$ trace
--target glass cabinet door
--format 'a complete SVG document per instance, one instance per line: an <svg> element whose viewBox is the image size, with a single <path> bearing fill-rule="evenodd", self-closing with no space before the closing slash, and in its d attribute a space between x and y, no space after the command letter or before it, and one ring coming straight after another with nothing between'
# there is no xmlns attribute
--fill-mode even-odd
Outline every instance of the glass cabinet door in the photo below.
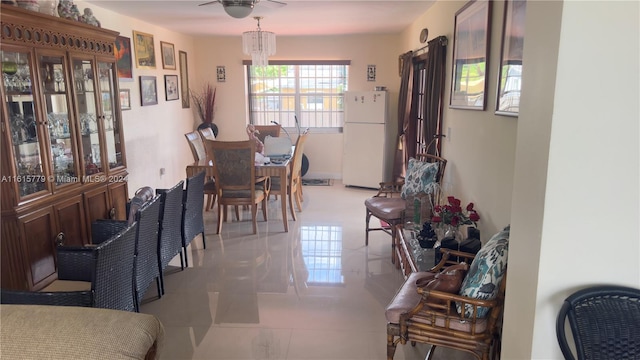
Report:
<svg viewBox="0 0 640 360"><path fill-rule="evenodd" d="M72 139L74 130L70 122L67 82L65 76L66 72L64 58L60 56L41 56L39 60L44 101L43 107L46 113L49 133L53 179L55 184L59 186L65 184L78 182L77 162Z"/></svg>
<svg viewBox="0 0 640 360"><path fill-rule="evenodd" d="M97 112L96 93L94 85L94 62L90 60L76 59L72 60L73 72L73 76L80 127L80 135L81 141L80 145L83 158L84 170L84 175L90 175L103 172L102 153L100 145L100 141Z"/></svg>
<svg viewBox="0 0 640 360"><path fill-rule="evenodd" d="M37 125L32 88L32 71L30 57L30 53L15 51L0 51L0 57L2 61L2 81L4 88L5 100L8 116L9 134L11 141L15 167L15 179L10 179L18 184L20 198L46 189L46 180L43 170L43 163L38 133L40 129Z"/></svg>
<svg viewBox="0 0 640 360"><path fill-rule="evenodd" d="M104 125L106 148L109 167L111 169L124 165L122 152L121 135L116 116L115 88L114 83L116 74L114 67L114 63L108 62L98 62L99 85L101 96L102 113Z"/></svg>

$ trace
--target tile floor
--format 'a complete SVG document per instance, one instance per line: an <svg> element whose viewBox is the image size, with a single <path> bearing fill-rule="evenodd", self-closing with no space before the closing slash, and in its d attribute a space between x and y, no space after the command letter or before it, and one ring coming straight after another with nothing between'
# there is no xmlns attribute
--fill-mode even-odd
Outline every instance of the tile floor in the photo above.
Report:
<svg viewBox="0 0 640 360"><path fill-rule="evenodd" d="M384 309L404 279L390 262L390 238L382 232L371 232L369 247L364 247L364 199L375 194L373 190L345 187L337 180L330 186L304 186L303 211L298 213L298 221L289 221L289 233L283 232L280 203L272 198L269 204L269 221L265 223L258 212L258 235L251 234L250 212L243 212L241 221L224 222L221 236L215 234L217 211L205 212L207 249L203 249L201 237L195 238L189 252L189 268L180 271L178 258L174 259L165 278L165 295L159 300L154 287L150 288L140 312L156 315L164 324L166 336L161 360L194 359L312 359L327 360L386 359L386 324ZM424 359L428 347L419 344L415 347L399 345L394 360ZM433 359L471 359L471 355L437 347Z"/></svg>

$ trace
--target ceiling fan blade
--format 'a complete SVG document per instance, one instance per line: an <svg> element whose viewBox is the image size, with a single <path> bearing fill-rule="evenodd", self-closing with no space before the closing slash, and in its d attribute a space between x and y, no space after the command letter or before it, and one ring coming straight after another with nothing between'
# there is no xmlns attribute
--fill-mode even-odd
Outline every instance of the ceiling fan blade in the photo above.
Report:
<svg viewBox="0 0 640 360"><path fill-rule="evenodd" d="M219 1L217 0L213 1L211 1L200 4L197 6L202 6L209 5L217 3L219 3Z"/></svg>
<svg viewBox="0 0 640 360"><path fill-rule="evenodd" d="M259 6L262 6L266 8L267 8L275 9L283 7L288 4L287 3L275 0L263 0L258 3Z"/></svg>

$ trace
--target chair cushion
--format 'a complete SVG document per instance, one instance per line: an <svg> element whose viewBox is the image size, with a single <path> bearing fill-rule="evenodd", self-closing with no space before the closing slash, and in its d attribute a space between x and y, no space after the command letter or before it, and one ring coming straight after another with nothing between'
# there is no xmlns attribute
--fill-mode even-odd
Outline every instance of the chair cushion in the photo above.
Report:
<svg viewBox="0 0 640 360"><path fill-rule="evenodd" d="M474 259L466 276L462 284L459 295L477 299L492 300L497 296L499 289L499 285L506 271L508 254L508 244L510 229L509 225L501 231L493 236L480 250ZM473 316L473 309L469 304L465 307L463 315L462 305L457 304L457 309L459 313L465 317L469 318ZM477 317L483 317L487 315L488 308L483 307L479 307Z"/></svg>
<svg viewBox="0 0 640 360"><path fill-rule="evenodd" d="M402 218L404 211L406 207L406 203L405 199L400 198L372 197L365 200L365 205L368 210L377 218L387 220L399 219Z"/></svg>
<svg viewBox="0 0 640 360"><path fill-rule="evenodd" d="M91 282L82 281L60 280L56 280L41 290L43 292L57 292L80 291L91 291Z"/></svg>
<svg viewBox="0 0 640 360"><path fill-rule="evenodd" d="M402 186L401 197L403 198L421 193L433 193L437 185L436 180L436 176L438 172L438 163L423 162L413 158L411 158L408 163L407 172L404 185Z"/></svg>
<svg viewBox="0 0 640 360"><path fill-rule="evenodd" d="M421 296L417 291L417 283L422 283L427 282L435 277L436 273L426 272L415 272L410 274L406 281L401 287L385 310L385 316L388 322L397 324L399 321L400 315L409 311L416 307L421 300Z"/></svg>

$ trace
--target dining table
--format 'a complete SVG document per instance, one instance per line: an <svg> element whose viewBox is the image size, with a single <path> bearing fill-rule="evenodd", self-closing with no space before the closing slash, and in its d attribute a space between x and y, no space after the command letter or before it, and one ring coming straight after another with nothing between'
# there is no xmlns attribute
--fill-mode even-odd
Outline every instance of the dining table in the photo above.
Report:
<svg viewBox="0 0 640 360"><path fill-rule="evenodd" d="M263 176L280 177L282 184L286 184L286 180L291 170L291 159L284 159L282 162L271 162L264 164L255 164L255 175L259 177ZM186 172L187 177L190 177L204 170L207 178L214 178L213 162L207 159L201 159L191 164L187 165ZM287 192L283 191L280 197L281 201L282 214L284 229L285 233L289 231L287 212Z"/></svg>

